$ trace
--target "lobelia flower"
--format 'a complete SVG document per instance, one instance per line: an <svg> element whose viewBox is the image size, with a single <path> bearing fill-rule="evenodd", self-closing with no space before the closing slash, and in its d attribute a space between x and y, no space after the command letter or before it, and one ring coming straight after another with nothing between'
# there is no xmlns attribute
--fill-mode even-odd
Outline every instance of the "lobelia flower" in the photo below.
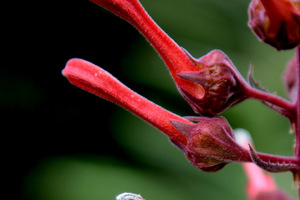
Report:
<svg viewBox="0 0 300 200"><path fill-rule="evenodd" d="M257 166L253 163L243 163L242 165L248 179L248 183L246 189L249 200L293 200L293 198L288 195L277 187L275 181L272 176L267 174L262 171L262 169ZM235 132L236 138L238 143L245 148L248 148L248 144L252 144L252 140L250 135L249 132L243 129L236 129Z"/></svg>
<svg viewBox="0 0 300 200"><path fill-rule="evenodd" d="M249 20L248 24L253 31L258 37L261 40L270 45L274 47L278 50L290 49L300 45L300 0L252 0L249 7Z"/></svg>
<svg viewBox="0 0 300 200"><path fill-rule="evenodd" d="M107 72L95 65L84 60L78 59L70 59L62 72L65 77L73 84L100 97L113 102L121 106L140 117L166 134L173 143L184 152L188 160L195 166L204 171L216 171L224 167L227 163L236 162L251 162L249 151L243 148L235 142L233 131L227 121L221 117L214 118L202 117L191 117L184 118L170 112L139 95L128 88ZM198 121L194 124L192 121Z"/></svg>
<svg viewBox="0 0 300 200"><path fill-rule="evenodd" d="M174 81L180 93L190 105L197 114L208 116L214 116L221 113L227 108L248 98L243 93L243 85L247 84L229 59L223 52L216 50L212 51L206 55L198 59L193 58L188 52L176 44L151 18L144 9L138 0L90 0L93 2L103 7L124 19L130 23L139 30L157 51L164 61L169 70Z"/></svg>

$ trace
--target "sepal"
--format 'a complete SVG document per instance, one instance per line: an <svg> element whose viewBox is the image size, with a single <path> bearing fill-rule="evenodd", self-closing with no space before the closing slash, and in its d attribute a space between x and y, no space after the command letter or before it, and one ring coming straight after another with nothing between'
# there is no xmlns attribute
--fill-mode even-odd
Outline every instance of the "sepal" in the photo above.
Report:
<svg viewBox="0 0 300 200"><path fill-rule="evenodd" d="M188 124L172 120L171 123L176 129L187 136L188 142L186 146L183 150L188 160L195 166L204 171L211 172L217 171L223 168L226 164L234 162L247 162L251 161L248 151L236 143L233 131L228 123L225 118L221 117L214 118L202 117L200 118L198 123L192 124Z"/></svg>
<svg viewBox="0 0 300 200"><path fill-rule="evenodd" d="M199 71L181 72L176 75L181 78L195 83L201 85L204 89L204 94L202 99L196 98L195 99L196 95L192 91L188 91L183 88L181 88L179 84L179 90L181 94L191 106L195 112L201 115L208 116L215 116L219 114L231 106L236 104L246 99L247 97L244 93L243 89L247 84L238 71L227 56L221 51L217 50L213 50L206 55L198 59L196 59L191 56L186 52L194 64L199 67Z"/></svg>

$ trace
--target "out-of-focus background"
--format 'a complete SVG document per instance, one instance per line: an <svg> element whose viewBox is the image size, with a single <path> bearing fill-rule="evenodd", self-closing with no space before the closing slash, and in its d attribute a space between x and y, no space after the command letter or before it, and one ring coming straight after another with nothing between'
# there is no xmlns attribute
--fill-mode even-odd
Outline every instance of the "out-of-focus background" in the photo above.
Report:
<svg viewBox="0 0 300 200"><path fill-rule="evenodd" d="M178 93L163 62L149 44L132 26L105 10L86 0L56 0L52 1L12 1L3 23L2 48L5 55L0 70L0 98L3 156L4 191L10 199L43 200L113 200L117 194L124 192L140 193L148 200L246 199L245 192L246 179L240 164L230 164L218 173L207 173L199 171L187 161L182 153L168 141L167 137L140 119L111 103L96 97L73 86L61 75L61 71L68 60L75 57L86 59L104 68L132 89L163 107L183 116L193 114L192 110ZM187 50L195 57L200 57L214 49L221 49L228 55L245 78L251 62L254 66L255 77L271 91L287 98L282 81L282 72L294 51L278 52L272 48L259 42L247 26L247 8L250 1L228 0L140 0L153 19L179 44ZM271 111L259 102L249 100L227 111L223 114L234 128L245 128L251 133L257 151L288 156L293 154L292 148L294 136L290 133L288 120ZM296 191L293 187L291 173L275 174L276 180L280 187L296 197Z"/></svg>

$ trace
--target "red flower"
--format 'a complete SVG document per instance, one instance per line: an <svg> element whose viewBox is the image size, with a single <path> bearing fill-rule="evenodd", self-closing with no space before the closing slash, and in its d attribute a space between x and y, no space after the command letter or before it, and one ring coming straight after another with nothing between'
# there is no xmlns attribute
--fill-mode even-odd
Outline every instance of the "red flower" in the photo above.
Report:
<svg viewBox="0 0 300 200"><path fill-rule="evenodd" d="M134 92L128 88L120 82L110 74L97 66L91 63L81 59L71 59L66 65L65 69L62 71L63 75L67 77L70 82L80 88L117 104L121 106L145 120L169 136L169 138L181 148L183 148L187 143L187 137L182 133L175 128L170 122L170 120L174 120L189 124L193 124L193 123L164 109L157 105Z"/></svg>
<svg viewBox="0 0 300 200"><path fill-rule="evenodd" d="M189 119L194 121L198 121L196 124L188 120L172 113L164 109L134 92L128 88L107 72L89 62L79 59L72 59L67 64L62 73L66 76L71 83L102 98L109 100L121 106L140 117L160 130L168 136L172 142L184 152L187 158L194 165L200 169L206 171L216 171L224 167L227 163L234 162L250 162L251 158L248 150L244 149L236 143L231 127L225 119L221 117L217 118L208 118L206 117Z"/></svg>
<svg viewBox="0 0 300 200"><path fill-rule="evenodd" d="M254 162L264 169L275 172L286 171L297 171L300 165L297 160L287 157L281 157L258 153L250 147L250 152L237 144L231 128L227 121L223 117L213 118L204 117L200 118L183 118L164 109L132 91L107 72L93 64L80 59L72 59L67 64L62 73L73 84L100 97L116 103L153 125L167 135L173 143L183 151L192 164L204 171L217 171L230 162ZM158 26L145 11L138 0L93 0L93 1L118 15L131 23L148 39L164 60L177 86L179 91L197 113L212 117L220 113L229 107L245 99L250 97L267 102L279 112L289 116L293 116L292 105L278 97L252 88L242 77L229 59L223 52L215 50L198 59L193 58L185 50L180 47L164 32ZM197 121L197 123L190 122Z"/></svg>
<svg viewBox="0 0 300 200"><path fill-rule="evenodd" d="M300 0L253 0L249 7L249 23L248 23L250 27L258 37L258 38L274 47L278 50L286 49L290 49L295 47L300 44Z"/></svg>
<svg viewBox="0 0 300 200"><path fill-rule="evenodd" d="M95 3L103 7L124 19L130 23L138 29L154 47L162 58L167 66L176 84L178 89L181 94L191 106L196 113L207 116L214 116L219 114L232 105L242 101L246 98L242 93L241 85L246 83L245 82L229 59L222 51L212 51L207 55L198 59L194 59L188 52L176 44L152 19L147 13L139 2L138 0L91 0ZM197 74L199 76L196 81Z"/></svg>

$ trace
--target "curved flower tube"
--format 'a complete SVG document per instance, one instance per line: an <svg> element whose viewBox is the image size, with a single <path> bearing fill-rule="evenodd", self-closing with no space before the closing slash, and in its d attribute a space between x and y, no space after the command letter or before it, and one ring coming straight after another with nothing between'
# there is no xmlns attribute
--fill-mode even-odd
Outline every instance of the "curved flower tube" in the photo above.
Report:
<svg viewBox="0 0 300 200"><path fill-rule="evenodd" d="M166 64L177 86L193 94L196 99L201 99L204 95L204 90L201 85L196 83L179 78L177 74L181 72L194 71L199 71L204 66L198 66L194 64L186 54L184 50L157 25L148 14L142 6L138 0L90 0L93 2L108 10L129 22L142 33L145 37L153 46L155 48Z"/></svg>
<svg viewBox="0 0 300 200"><path fill-rule="evenodd" d="M80 59L72 59L67 62L65 69L61 73L67 77L70 82L80 88L117 104L135 114L151 124L163 132L178 146L182 149L187 143L187 137L175 128L170 122L170 120L174 120L189 124L193 124L193 123L185 119L166 110L134 92L120 82L109 73L97 66L87 61Z"/></svg>

